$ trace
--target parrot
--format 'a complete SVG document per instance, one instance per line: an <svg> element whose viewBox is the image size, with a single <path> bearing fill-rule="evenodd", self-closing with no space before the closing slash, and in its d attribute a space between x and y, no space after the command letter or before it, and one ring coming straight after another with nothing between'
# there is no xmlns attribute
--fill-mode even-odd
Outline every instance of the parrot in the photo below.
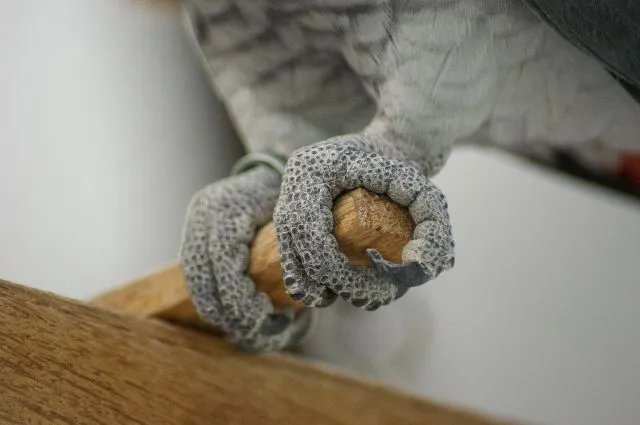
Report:
<svg viewBox="0 0 640 425"><path fill-rule="evenodd" d="M179 256L189 294L200 318L224 330L229 342L243 350L256 353L285 350L304 343L314 320L310 310L327 307L340 298L356 308L372 311L389 304L454 267L455 244L446 196L431 180L445 165L454 147L465 145L483 146L518 153L541 153L556 149L573 151L585 158L605 159L640 150L640 3L621 0L181 0L183 30L215 96L221 100L247 152L228 177L211 183L194 194L187 208ZM366 188L407 208L416 226L402 253L402 264L394 264L371 250L371 267L353 266L339 249L333 233L332 205L338 195L355 188ZM300 311L276 307L247 274L250 244L258 228L273 219L286 292L308 308Z"/></svg>

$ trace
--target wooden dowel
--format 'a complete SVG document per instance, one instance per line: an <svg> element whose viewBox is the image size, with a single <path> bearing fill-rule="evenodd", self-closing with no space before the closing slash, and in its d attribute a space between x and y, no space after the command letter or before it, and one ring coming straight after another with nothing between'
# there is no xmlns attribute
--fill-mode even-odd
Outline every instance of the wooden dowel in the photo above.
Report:
<svg viewBox="0 0 640 425"><path fill-rule="evenodd" d="M370 265L366 253L367 248L375 248L386 258L396 262L401 262L402 249L410 239L413 232L414 224L407 210L387 198L362 189L356 189L340 196L334 204L333 212L334 222L334 232L340 248L354 265ZM179 264L174 264L100 296L93 300L94 305L143 317L156 317L191 324L203 324L194 309L187 291ZM276 236L273 223L269 223L258 231L251 247L251 256L248 272L256 284L256 289L267 293L276 305L289 305L296 309L302 306L286 294L283 282Z"/></svg>

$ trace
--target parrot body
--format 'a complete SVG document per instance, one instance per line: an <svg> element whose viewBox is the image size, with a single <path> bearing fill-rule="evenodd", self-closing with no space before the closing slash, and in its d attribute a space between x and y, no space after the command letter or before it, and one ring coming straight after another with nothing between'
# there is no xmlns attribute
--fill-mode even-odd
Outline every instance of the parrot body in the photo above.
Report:
<svg viewBox="0 0 640 425"><path fill-rule="evenodd" d="M361 187L380 193L407 207L416 225L414 236L402 253L405 266L417 264L420 283L431 280L454 265L455 249L445 196L428 180L444 166L454 145L475 144L499 147L515 152L537 152L550 146L609 154L640 148L640 105L597 58L579 49L520 0L185 0L184 15L187 32L215 90L225 104L248 150L289 159L282 177L265 165L211 185L195 195L189 209L181 253L184 273L197 310L204 319L224 329L232 342L247 350L278 350L299 342L308 326L308 318L276 310L265 295L257 292L246 274L249 244L257 227L274 217L287 293L309 306L324 307L340 297L360 309L374 310L404 295L409 288L382 271L390 264L382 258L374 269L353 267L339 251L332 230L331 208L333 199L344 190Z"/></svg>

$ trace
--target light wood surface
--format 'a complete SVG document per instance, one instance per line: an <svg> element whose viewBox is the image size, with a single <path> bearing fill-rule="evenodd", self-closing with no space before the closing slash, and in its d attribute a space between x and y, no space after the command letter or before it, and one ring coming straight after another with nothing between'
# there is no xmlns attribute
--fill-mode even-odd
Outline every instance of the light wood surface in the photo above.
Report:
<svg viewBox="0 0 640 425"><path fill-rule="evenodd" d="M352 263L359 265L369 265L366 248L376 248L384 257L396 262L401 262L402 249L410 239L413 232L414 224L407 210L387 198L362 189L356 189L339 197L334 204L333 212L334 222L334 233L341 249ZM179 265L176 263L102 295L93 300L93 305L142 317L156 317L188 324L204 325L193 308ZM289 305L298 309L302 306L286 294L283 282L276 236L273 223L269 223L258 231L251 248L251 257L248 272L256 284L257 289L266 293L278 305Z"/></svg>
<svg viewBox="0 0 640 425"><path fill-rule="evenodd" d="M220 340L195 330L178 327L159 321L116 314L0 280L0 374L3 388L0 392L0 424L146 425L250 424L271 425L358 424L483 425L507 423L417 398L374 384L365 382L279 355L243 355Z"/></svg>

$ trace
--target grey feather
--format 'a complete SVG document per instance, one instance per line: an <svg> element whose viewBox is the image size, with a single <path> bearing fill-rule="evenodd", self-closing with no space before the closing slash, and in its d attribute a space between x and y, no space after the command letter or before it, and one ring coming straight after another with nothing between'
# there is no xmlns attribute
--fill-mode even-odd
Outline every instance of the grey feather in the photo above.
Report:
<svg viewBox="0 0 640 425"><path fill-rule="evenodd" d="M194 300L203 319L223 325L237 344L249 349L279 349L296 341L297 321L273 315L273 307L266 297L252 292L251 282L242 272L247 256L246 244L257 223L273 213L288 293L310 306L323 307L340 297L361 308L374 310L406 293L407 288L397 284L398 269L380 259L375 269L353 267L339 251L332 231L331 206L340 191L361 186L383 194L408 207L417 225L412 241L403 249L403 262L425 274L415 282L431 280L453 266L456 254L446 198L429 179L443 168L454 145L466 143L488 144L518 151L538 145L577 146L601 141L614 149L640 147L640 107L595 59L580 51L532 13L520 0L185 0L186 22L197 22L198 34L191 37L214 89L225 103L249 152L269 152L289 158L282 184L258 171L216 183L197 196L189 213L182 258ZM216 241L205 248L202 240Z"/></svg>

